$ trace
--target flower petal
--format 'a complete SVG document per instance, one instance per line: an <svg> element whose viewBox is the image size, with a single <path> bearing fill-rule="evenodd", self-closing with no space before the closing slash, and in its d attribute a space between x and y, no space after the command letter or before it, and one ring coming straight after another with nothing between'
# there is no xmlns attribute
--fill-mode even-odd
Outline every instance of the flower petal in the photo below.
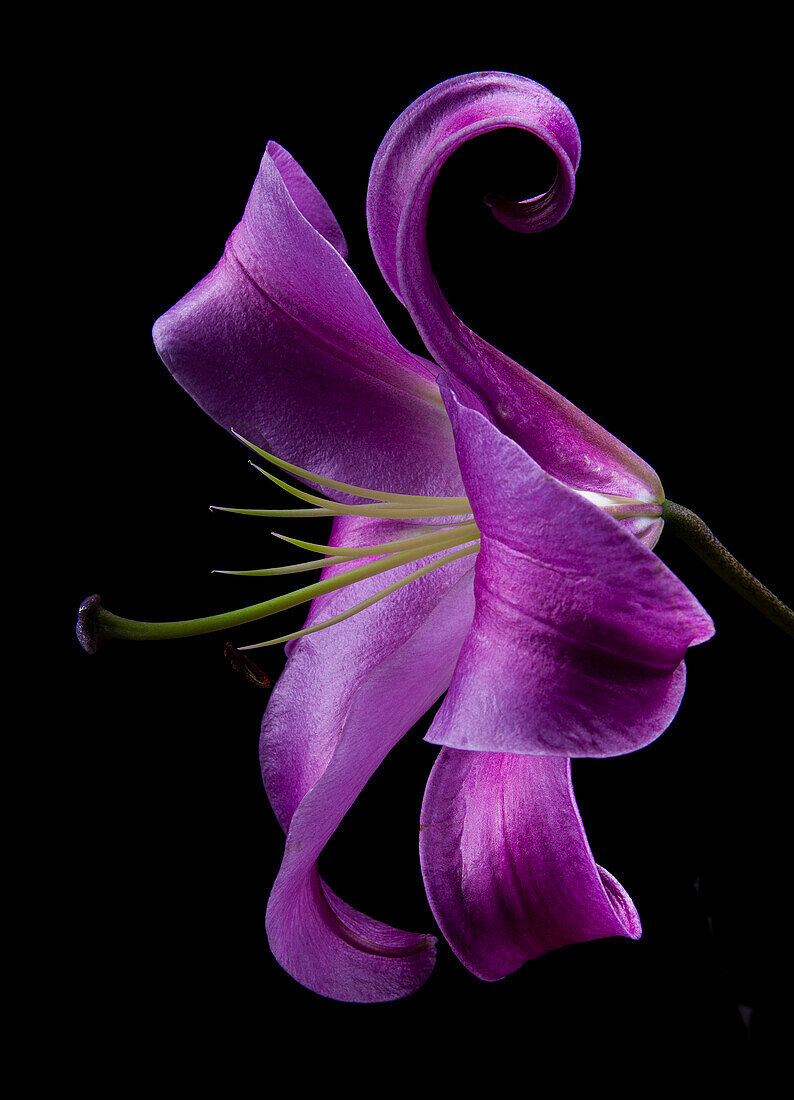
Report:
<svg viewBox="0 0 794 1100"><path fill-rule="evenodd" d="M456 748L563 756L610 756L632 751L654 740L672 722L683 695L685 676L683 659L687 648L711 637L714 624L695 598L650 550L602 510L547 474L520 446L447 390L446 395L467 492L482 537L475 578L476 612L447 695L426 740Z"/></svg>
<svg viewBox="0 0 794 1100"><path fill-rule="evenodd" d="M295 159L275 141L269 141L266 151L275 165L293 201L300 212L310 223L335 249L343 259L347 259L348 252L343 233L325 199Z"/></svg>
<svg viewBox="0 0 794 1100"><path fill-rule="evenodd" d="M433 275L427 250L426 223L431 191L441 166L453 151L473 137L501 127L517 127L538 136L555 154L558 162L557 178L550 191L523 204L495 205L494 214L512 228L531 233L550 227L562 218L572 201L580 148L577 126L566 106L544 87L526 78L500 72L478 72L445 81L421 96L397 119L385 137L373 163L368 194L368 224L373 250L386 281L410 312L427 349L437 363L470 388L483 411L509 435L519 441L544 469L575 488L653 500L662 500L660 480L646 462L546 384L476 335L452 312Z"/></svg>
<svg viewBox="0 0 794 1100"><path fill-rule="evenodd" d="M634 904L617 881L594 862L573 793L569 760L442 749L429 778L421 814L420 853L428 899L439 927L457 956L472 973L486 980L499 980L526 962L564 944L617 935L638 939L642 932Z"/></svg>
<svg viewBox="0 0 794 1100"><path fill-rule="evenodd" d="M154 324L154 337L158 352L177 380L217 422L289 461L343 481L391 491L459 494L460 484L449 426L429 364L404 349L395 339L335 246L343 244L334 219L315 187L283 148L269 143L242 219L231 235L217 267Z"/></svg>
<svg viewBox="0 0 794 1100"><path fill-rule="evenodd" d="M420 96L394 122L381 143L372 166L367 199L368 222L373 251L385 280L398 298L403 294L398 240L405 209L421 198L427 199L440 167L452 152L469 139L497 128L518 127L538 136L556 154L559 166L557 177L550 191L519 204L500 203L492 208L498 219L522 232L538 232L555 224L566 214L574 195L576 169L580 159L580 140L575 121L566 105L540 84L527 78L504 72L473 72L443 81Z"/></svg>
<svg viewBox="0 0 794 1100"><path fill-rule="evenodd" d="M423 984L434 964L434 938L400 931L353 910L334 895L318 876L317 860L336 827L382 759L446 688L473 612L471 560L465 559L433 572L342 624L290 643L287 667L274 690L263 722L261 748L263 779L275 812L287 835L283 861L268 903L267 926L271 948L279 963L302 984L328 997L349 1001L381 1001L404 996ZM360 600L384 582L379 577L333 593L312 605L309 623L325 619ZM364 546L394 533L394 526L344 517L335 524L334 538Z"/></svg>

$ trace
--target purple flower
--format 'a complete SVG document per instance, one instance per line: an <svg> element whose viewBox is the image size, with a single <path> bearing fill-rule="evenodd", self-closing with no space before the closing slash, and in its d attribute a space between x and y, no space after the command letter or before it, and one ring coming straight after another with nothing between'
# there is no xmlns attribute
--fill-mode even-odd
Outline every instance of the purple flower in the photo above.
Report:
<svg viewBox="0 0 794 1100"><path fill-rule="evenodd" d="M266 791L286 835L285 855L268 904L267 927L274 956L299 982L329 997L360 1002L405 996L426 980L434 961L434 938L394 929L350 908L318 877L317 859L348 808L390 749L446 691L426 740L442 746L428 783L421 816L420 854L428 898L441 930L466 967L487 980L499 979L554 946L610 935L640 936L638 914L621 885L593 861L571 787L570 757L624 754L648 744L670 724L683 697L685 651L713 634L712 623L697 601L651 550L662 529L660 480L645 462L549 387L471 332L452 312L431 273L424 236L429 196L442 162L463 142L488 130L514 125L537 135L556 155L559 173L550 192L521 203L492 199L494 216L518 232L535 232L556 224L571 204L580 147L575 122L563 103L529 79L501 73L475 73L443 82L411 105L387 133L373 164L367 203L372 248L385 279L411 315L433 361L419 357L397 343L347 264L344 237L323 198L287 151L269 143L245 211L215 269L156 323L157 351L178 381L217 422L287 463L304 482L322 485L335 517L329 546L305 544L326 554L322 593L312 602L305 628L287 642L287 665L274 690L262 725L261 760ZM354 486L373 489L363 507Z"/></svg>

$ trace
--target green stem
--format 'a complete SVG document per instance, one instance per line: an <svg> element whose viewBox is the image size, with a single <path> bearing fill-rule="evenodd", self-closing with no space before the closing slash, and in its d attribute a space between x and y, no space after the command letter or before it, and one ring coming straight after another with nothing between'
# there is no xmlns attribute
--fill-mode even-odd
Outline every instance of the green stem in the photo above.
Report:
<svg viewBox="0 0 794 1100"><path fill-rule="evenodd" d="M742 565L717 539L702 519L690 510L671 501L665 500L662 513L665 525L701 557L711 570L735 590L748 602L789 635L794 637L794 612Z"/></svg>

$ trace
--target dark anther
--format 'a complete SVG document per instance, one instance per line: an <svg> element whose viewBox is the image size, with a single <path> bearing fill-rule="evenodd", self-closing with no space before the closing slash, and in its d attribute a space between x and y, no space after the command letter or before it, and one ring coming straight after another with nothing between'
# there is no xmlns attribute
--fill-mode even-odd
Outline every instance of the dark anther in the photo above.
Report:
<svg viewBox="0 0 794 1100"><path fill-rule="evenodd" d="M95 594L85 599L80 605L75 630L77 638L81 646L87 653L92 654L96 653L98 639L97 624L97 615L101 607L101 597Z"/></svg>
<svg viewBox="0 0 794 1100"><path fill-rule="evenodd" d="M224 655L233 668L244 676L249 682L262 689L268 689L272 686L271 681L264 671L230 642L225 642Z"/></svg>

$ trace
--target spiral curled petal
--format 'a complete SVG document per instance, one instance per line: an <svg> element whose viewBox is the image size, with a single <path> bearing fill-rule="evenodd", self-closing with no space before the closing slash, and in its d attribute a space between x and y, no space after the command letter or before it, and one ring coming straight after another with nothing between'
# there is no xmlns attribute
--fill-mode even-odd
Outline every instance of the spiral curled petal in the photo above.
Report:
<svg viewBox="0 0 794 1100"><path fill-rule="evenodd" d="M562 218L572 202L580 150L579 134L570 110L545 87L527 78L499 72L477 72L443 82L420 97L395 121L380 147L371 170L367 207L370 242L385 280L410 313L426 347L436 363L469 388L484 413L508 435L517 440L544 469L574 488L660 501L663 497L658 477L646 462L541 380L479 337L459 319L447 302L433 274L427 249L426 226L431 191L442 165L461 144L488 131L504 127L520 128L536 136L554 152L559 167L552 189L523 203L492 203L498 220L524 233L550 228ZM543 325L543 318L533 319L530 302L526 323Z"/></svg>

